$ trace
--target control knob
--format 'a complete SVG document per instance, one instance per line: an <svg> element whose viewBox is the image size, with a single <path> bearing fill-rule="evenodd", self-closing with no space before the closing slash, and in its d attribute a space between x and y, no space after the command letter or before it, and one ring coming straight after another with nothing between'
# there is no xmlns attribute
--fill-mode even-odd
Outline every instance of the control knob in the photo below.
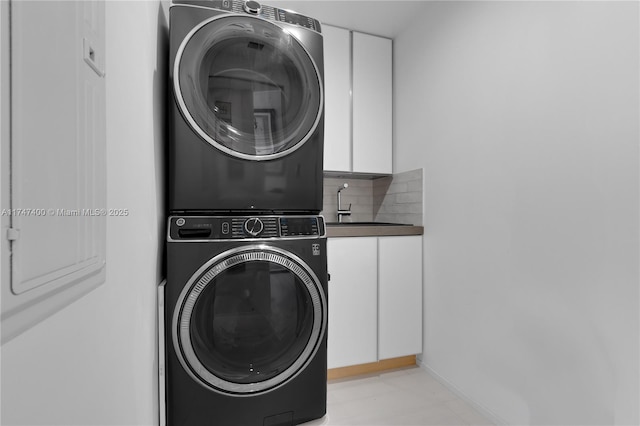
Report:
<svg viewBox="0 0 640 426"><path fill-rule="evenodd" d="M250 0L249 1L245 1L243 7L245 11L246 12L252 14L258 14L261 8L261 4L256 1Z"/></svg>
<svg viewBox="0 0 640 426"><path fill-rule="evenodd" d="M244 229L247 234L254 237L258 236L264 229L264 225L262 221L258 218L250 218L245 221L244 225Z"/></svg>

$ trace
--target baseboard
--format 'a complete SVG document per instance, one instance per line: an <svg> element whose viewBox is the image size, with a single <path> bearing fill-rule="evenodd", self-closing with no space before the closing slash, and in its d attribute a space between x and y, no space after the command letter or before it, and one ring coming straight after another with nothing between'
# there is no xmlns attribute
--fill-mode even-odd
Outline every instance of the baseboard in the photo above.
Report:
<svg viewBox="0 0 640 426"><path fill-rule="evenodd" d="M327 372L327 376L328 380L338 379L369 374L405 367L416 366L416 356L414 355L408 356L382 360L375 362L344 367L329 369Z"/></svg>
<svg viewBox="0 0 640 426"><path fill-rule="evenodd" d="M435 379L458 397L484 416L488 420L497 425L505 426L509 425L506 421L484 406L475 401L463 392L452 383L439 374L429 366L425 364L422 359L418 364L419 367L424 369Z"/></svg>

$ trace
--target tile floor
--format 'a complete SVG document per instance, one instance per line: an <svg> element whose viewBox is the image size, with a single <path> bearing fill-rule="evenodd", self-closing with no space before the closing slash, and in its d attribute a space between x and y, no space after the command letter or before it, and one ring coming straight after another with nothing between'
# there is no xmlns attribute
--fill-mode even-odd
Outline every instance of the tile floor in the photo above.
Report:
<svg viewBox="0 0 640 426"><path fill-rule="evenodd" d="M431 425L491 425L492 423L433 378L425 369L413 367L374 375L330 381L328 387L327 414L324 418L305 423L305 426L330 425L343 425L393 426L408 425L416 426Z"/></svg>

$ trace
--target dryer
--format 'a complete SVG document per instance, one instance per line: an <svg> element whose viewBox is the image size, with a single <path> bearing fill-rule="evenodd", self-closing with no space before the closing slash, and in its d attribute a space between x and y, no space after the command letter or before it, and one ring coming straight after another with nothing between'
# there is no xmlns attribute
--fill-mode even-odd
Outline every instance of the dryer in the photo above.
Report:
<svg viewBox="0 0 640 426"><path fill-rule="evenodd" d="M174 212L216 212L225 211L244 212L319 213L322 208L324 109L323 74L323 40L320 24L317 20L289 11L249 1L243 2L234 0L174 1L170 9L170 79L169 118L170 122L168 162L169 176L169 211Z"/></svg>
<svg viewBox="0 0 640 426"><path fill-rule="evenodd" d="M327 271L325 226L322 216L172 216L169 220L167 247L167 279L164 296L164 317L166 401L166 423L170 426L213 426L294 425L324 416L326 411Z"/></svg>

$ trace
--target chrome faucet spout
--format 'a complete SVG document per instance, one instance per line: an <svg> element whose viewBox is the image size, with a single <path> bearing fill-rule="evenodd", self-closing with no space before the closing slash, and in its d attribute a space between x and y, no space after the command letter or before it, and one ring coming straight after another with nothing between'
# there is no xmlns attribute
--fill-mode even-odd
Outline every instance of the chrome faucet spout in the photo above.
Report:
<svg viewBox="0 0 640 426"><path fill-rule="evenodd" d="M337 210L338 222L342 222L343 215L344 216L352 215L351 214L351 203L347 209L343 209L341 203L341 191L347 188L348 188L348 183L344 183L343 185L338 188L337 195Z"/></svg>

